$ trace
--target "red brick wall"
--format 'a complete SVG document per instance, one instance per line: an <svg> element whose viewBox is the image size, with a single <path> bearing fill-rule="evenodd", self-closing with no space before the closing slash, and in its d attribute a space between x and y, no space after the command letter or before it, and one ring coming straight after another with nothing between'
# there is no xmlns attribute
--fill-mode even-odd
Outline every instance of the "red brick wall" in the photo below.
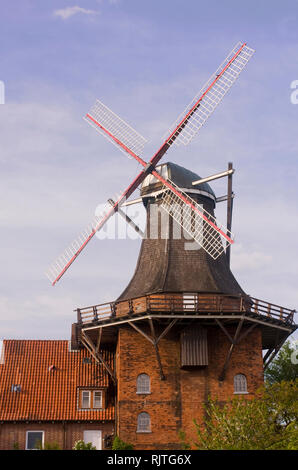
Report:
<svg viewBox="0 0 298 470"><path fill-rule="evenodd" d="M227 371L225 380L221 383L218 379L231 344L223 332L217 327L208 327L208 349L209 363L208 367L185 370L180 370L180 354L179 331L172 329L170 333L160 341L159 346L160 355L166 380L160 380L159 370L153 345L140 334L131 328L123 327L119 332L116 360L118 383L117 433L123 440L134 444L136 449L180 449L179 429L185 431L188 439L195 438L195 429L192 421L195 417L200 422L203 417L203 404L207 399L209 395L222 401L234 396L234 388L233 379L235 374L242 373L246 375L248 384L248 399L263 382L263 374L261 340L261 332L257 326L240 344L235 346ZM147 373L151 379L151 395L136 395L136 382L137 376L142 373ZM137 415L143 411L149 413L151 420L151 433L137 433ZM235 327L228 329L233 336Z"/></svg>
<svg viewBox="0 0 298 470"><path fill-rule="evenodd" d="M48 443L58 443L60 449L71 450L75 442L83 439L83 434L85 430L102 430L102 439L107 434L112 434L114 427L114 423L108 423L89 422L85 423L66 423L64 428L62 423L6 423L0 424L0 450L12 450L15 443L18 443L20 451L26 449L26 431L35 430L44 431L44 441ZM102 442L102 448L104 448L104 442Z"/></svg>
<svg viewBox="0 0 298 470"><path fill-rule="evenodd" d="M230 398L234 397L234 376L239 373L243 373L247 379L248 395L243 396L249 398L253 396L256 391L263 383L263 367L262 350L261 331L257 326L244 340L234 347L226 373L225 380L220 382L218 379L225 362L227 354L231 345L230 341L220 329L215 327L208 329L208 357L209 363L208 367L191 371L181 370L181 377L182 417L182 427L189 439L195 440L196 436L195 429L192 422L194 417L200 423L204 417L203 402L207 400L208 396L223 402ZM235 328L229 328L228 331L232 337L235 332ZM240 333L244 333L245 328Z"/></svg>
<svg viewBox="0 0 298 470"><path fill-rule="evenodd" d="M172 448L176 446L177 440L177 429L181 427L180 394L179 373L177 366L177 357L179 357L179 342L165 340L160 343L160 353L166 380L161 382L153 345L141 335L130 328L123 328L119 331L117 351L118 401L117 419L118 425L117 432L121 439L134 444L136 449L153 449L162 444L162 448ZM151 425L153 432L148 434L140 434L136 433L137 423L137 415L143 411L149 412L151 419ZM142 373L147 373L151 379L151 395L136 395L136 382L137 376Z"/></svg>

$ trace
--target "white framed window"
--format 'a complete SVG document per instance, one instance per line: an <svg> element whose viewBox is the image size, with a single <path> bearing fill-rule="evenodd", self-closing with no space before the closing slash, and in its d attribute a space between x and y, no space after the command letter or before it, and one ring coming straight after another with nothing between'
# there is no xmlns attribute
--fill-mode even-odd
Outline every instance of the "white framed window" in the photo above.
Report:
<svg viewBox="0 0 298 470"><path fill-rule="evenodd" d="M248 393L247 388L247 380L245 375L243 374L236 374L234 377L234 394L246 394Z"/></svg>
<svg viewBox="0 0 298 470"><path fill-rule="evenodd" d="M78 403L77 405L79 410L81 410L102 409L104 405L104 394L103 390L96 390L80 389L79 387L78 392Z"/></svg>
<svg viewBox="0 0 298 470"><path fill-rule="evenodd" d="M139 394L150 394L150 379L149 375L143 373L137 376L137 389L136 393Z"/></svg>
<svg viewBox="0 0 298 470"><path fill-rule="evenodd" d="M84 390L82 391L81 404L82 405L81 407L85 409L91 407L91 392L86 390Z"/></svg>
<svg viewBox="0 0 298 470"><path fill-rule="evenodd" d="M138 416L137 423L137 432L142 433L151 432L151 421L150 416L149 414L145 412L141 412Z"/></svg>
<svg viewBox="0 0 298 470"><path fill-rule="evenodd" d="M26 434L26 450L37 450L44 447L44 431L39 431L41 430L36 431L32 430L33 431L27 431Z"/></svg>
<svg viewBox="0 0 298 470"><path fill-rule="evenodd" d="M94 391L93 394L93 408L99 409L102 408L102 391Z"/></svg>
<svg viewBox="0 0 298 470"><path fill-rule="evenodd" d="M89 443L91 443L95 448L96 446L96 450L101 450L102 448L102 431L100 430L85 430L83 433L83 439L86 444Z"/></svg>

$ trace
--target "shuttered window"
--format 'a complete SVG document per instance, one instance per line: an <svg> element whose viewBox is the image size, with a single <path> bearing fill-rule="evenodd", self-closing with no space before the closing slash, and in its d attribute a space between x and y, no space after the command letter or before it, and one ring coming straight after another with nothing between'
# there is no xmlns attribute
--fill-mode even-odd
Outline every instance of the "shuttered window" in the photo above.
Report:
<svg viewBox="0 0 298 470"><path fill-rule="evenodd" d="M180 336L181 358L181 367L199 367L208 365L207 330L201 327L196 325L192 325L191 327L186 328L182 331Z"/></svg>

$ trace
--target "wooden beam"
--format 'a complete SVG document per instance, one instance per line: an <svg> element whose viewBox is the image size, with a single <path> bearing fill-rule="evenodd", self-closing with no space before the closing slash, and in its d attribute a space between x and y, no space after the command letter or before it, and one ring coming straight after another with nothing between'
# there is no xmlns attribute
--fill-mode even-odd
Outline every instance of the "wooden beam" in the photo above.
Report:
<svg viewBox="0 0 298 470"><path fill-rule="evenodd" d="M225 334L229 339L231 343L233 343L233 339L226 329L218 319L215 319L215 320L218 325L223 331Z"/></svg>
<svg viewBox="0 0 298 470"><path fill-rule="evenodd" d="M242 318L243 311L238 314L227 314L223 313L219 314L204 314L198 313L190 315L191 314L187 314L187 319L201 320L206 319L210 320L215 318L229 320L237 320ZM250 317L248 312L246 316L246 320L255 323L261 324L276 329L285 331L291 334L295 329L294 327L288 326L287 327L280 324L270 323L262 320L263 316L262 315L258 316L261 318ZM186 315L184 314L158 314L150 313L150 317L154 319L184 319L185 321ZM125 319L113 321L106 323L100 325L101 328L107 328L111 326L115 326L127 323L132 321L132 317L130 317ZM133 321L136 322L137 321L148 320L148 314L138 317L134 318ZM84 331L98 329L98 325L94 326L88 326L84 327Z"/></svg>
<svg viewBox="0 0 298 470"><path fill-rule="evenodd" d="M99 328L97 343L96 347L95 352L98 353L100 349L101 340L102 336L102 330L103 332L102 328Z"/></svg>
<svg viewBox="0 0 298 470"><path fill-rule="evenodd" d="M114 383L116 383L116 378L114 373L102 356L99 352L100 351L96 352L96 348L93 343L91 339L87 336L85 332L82 329L82 333L81 340L82 342L86 348L94 358L95 360L103 365L111 377Z"/></svg>
<svg viewBox="0 0 298 470"><path fill-rule="evenodd" d="M132 327L138 332L142 335L150 342L154 345L154 339L153 339L142 330L133 323L134 322L129 321L128 322L130 325Z"/></svg>
<svg viewBox="0 0 298 470"><path fill-rule="evenodd" d="M160 378L161 380L165 380L165 374L164 376L162 365L160 356L157 342L154 327L153 322L151 318L148 318L149 322L152 336L154 340L154 343L153 343L155 350L157 360L159 368Z"/></svg>
<svg viewBox="0 0 298 470"><path fill-rule="evenodd" d="M278 353L280 349L284 343L284 339L280 340L280 336L279 332L277 332L275 344L275 347L270 350L270 354L267 353L265 357L266 357L266 361L264 357L264 372L266 369ZM268 360L267 358L266 356L268 356Z"/></svg>
<svg viewBox="0 0 298 470"><path fill-rule="evenodd" d="M232 194L232 182L233 174L232 172L228 175L227 196L227 230L231 231L232 223L233 200ZM226 247L226 256L228 263L229 267L230 265L230 260L231 246L227 242ZM230 161L228 165L228 170L233 170L233 165Z"/></svg>
<svg viewBox="0 0 298 470"><path fill-rule="evenodd" d="M244 321L244 315L240 321L239 321L233 340L232 338L232 343L229 350L221 373L219 377L219 380L222 381L225 379L226 371L234 348L237 343L238 338Z"/></svg>
<svg viewBox="0 0 298 470"><path fill-rule="evenodd" d="M135 223L123 210L119 208L118 206L117 211L128 224L129 225L139 234L141 238L144 238L144 233ZM108 199L108 202L114 207L116 203L115 202L114 200L110 199Z"/></svg>
<svg viewBox="0 0 298 470"><path fill-rule="evenodd" d="M157 339L156 342L156 344L158 344L160 340L164 337L175 324L175 323L179 320L175 319L170 323L169 322L169 326L168 324L167 326L160 335Z"/></svg>
<svg viewBox="0 0 298 470"><path fill-rule="evenodd" d="M247 329L238 339L237 344L239 344L253 329L258 325L255 323Z"/></svg>
<svg viewBox="0 0 298 470"><path fill-rule="evenodd" d="M269 357L266 363L264 363L264 372L266 369L272 361L274 358L278 353L283 344L283 342L281 342L280 346L274 349L272 353Z"/></svg>
<svg viewBox="0 0 298 470"><path fill-rule="evenodd" d="M274 348L270 348L270 350L269 348L263 359L263 364L265 365L267 359L271 354L273 352Z"/></svg>

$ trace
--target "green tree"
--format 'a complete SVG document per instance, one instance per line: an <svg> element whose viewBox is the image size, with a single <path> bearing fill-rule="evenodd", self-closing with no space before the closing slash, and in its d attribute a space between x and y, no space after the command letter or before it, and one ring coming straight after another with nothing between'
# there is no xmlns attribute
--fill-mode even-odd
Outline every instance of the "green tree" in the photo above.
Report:
<svg viewBox="0 0 298 470"><path fill-rule="evenodd" d="M263 388L257 396L250 400L240 397L234 398L223 405L214 400L210 400L205 407L206 419L202 425L194 421L197 432L197 441L193 443L195 448L202 450L282 450L287 449L298 450L298 380L278 383ZM184 441L183 446L189 445Z"/></svg>
<svg viewBox="0 0 298 470"><path fill-rule="evenodd" d="M298 379L298 353L297 348L295 344L287 341L283 346L276 357L267 368L265 371L265 379L270 385L276 382L289 381Z"/></svg>

